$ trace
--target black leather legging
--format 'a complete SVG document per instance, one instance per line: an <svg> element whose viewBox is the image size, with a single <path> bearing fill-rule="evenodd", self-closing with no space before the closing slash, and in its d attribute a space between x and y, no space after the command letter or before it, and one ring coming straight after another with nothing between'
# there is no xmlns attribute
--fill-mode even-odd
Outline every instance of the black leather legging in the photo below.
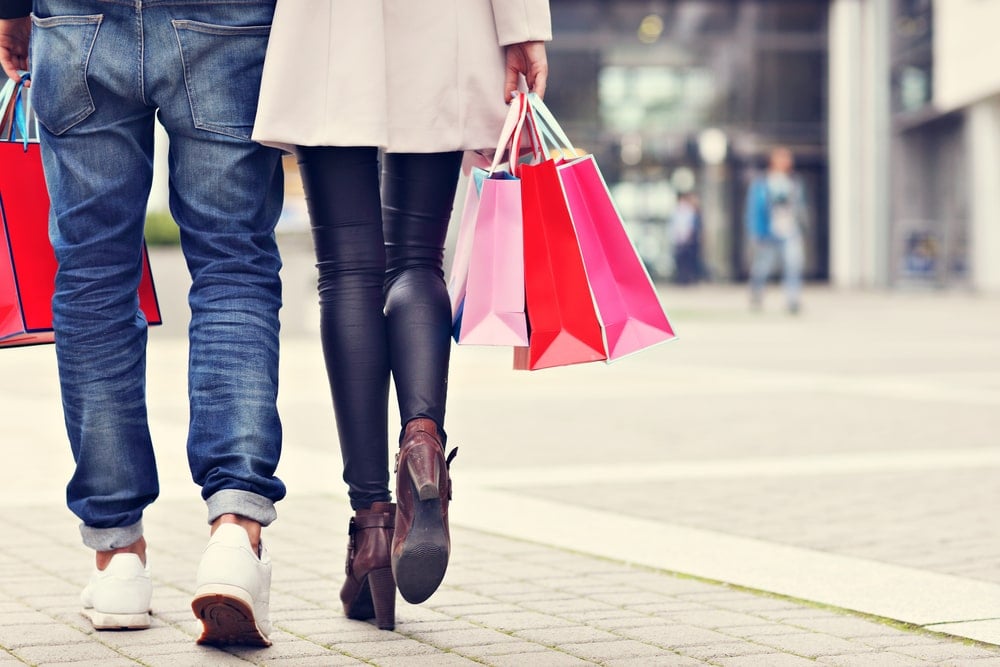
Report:
<svg viewBox="0 0 1000 667"><path fill-rule="evenodd" d="M443 432L450 345L450 307L442 266L446 233L452 209L462 157L461 152L422 154L384 154L380 186L378 150L366 147L300 147L297 154L311 220L318 267L322 345L331 389L350 502L355 509L368 508L372 502L389 500L388 439L388 396L390 372L395 386L402 425L417 417L431 418Z"/></svg>

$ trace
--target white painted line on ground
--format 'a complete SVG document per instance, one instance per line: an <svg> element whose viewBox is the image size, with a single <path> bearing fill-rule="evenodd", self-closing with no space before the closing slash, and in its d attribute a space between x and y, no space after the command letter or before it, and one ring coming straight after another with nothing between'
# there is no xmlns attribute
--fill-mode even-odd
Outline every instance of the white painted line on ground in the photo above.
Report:
<svg viewBox="0 0 1000 667"><path fill-rule="evenodd" d="M844 395L919 401L943 401L974 405L1000 405L1000 391L981 386L964 384L953 377L944 379L904 376L895 373L843 375L811 372L794 372L764 369L737 369L725 367L712 367L699 364L695 369L706 377L711 377L716 383L716 392L728 393L727 387L728 383L736 383L741 391L745 386L754 385L755 391L808 391L812 393L835 393ZM982 379L985 374L973 374L974 378Z"/></svg>
<svg viewBox="0 0 1000 667"><path fill-rule="evenodd" d="M452 521L458 525L619 561L716 580L919 625L951 623L994 617L1000 607L1000 585L862 559L739 537L531 498L511 492L474 488L463 483L460 497L451 507ZM1000 643L1000 633L993 635L978 627L987 642ZM962 625L947 632L961 636Z"/></svg>
<svg viewBox="0 0 1000 667"><path fill-rule="evenodd" d="M963 637L993 644L1000 644L1000 618L986 620L958 623L929 625L926 629Z"/></svg>
<svg viewBox="0 0 1000 667"><path fill-rule="evenodd" d="M471 471L463 473L464 482L480 486L505 488L651 482L657 481L737 478L792 477L807 475L839 475L863 473L951 470L1000 467L1000 448L972 448L968 449L889 451L814 456L731 459L604 465L547 466L543 467Z"/></svg>

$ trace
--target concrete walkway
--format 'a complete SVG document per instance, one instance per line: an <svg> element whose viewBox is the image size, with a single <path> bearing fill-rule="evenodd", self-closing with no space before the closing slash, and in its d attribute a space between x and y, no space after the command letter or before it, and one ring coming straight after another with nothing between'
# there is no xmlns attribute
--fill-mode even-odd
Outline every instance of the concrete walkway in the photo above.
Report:
<svg viewBox="0 0 1000 667"><path fill-rule="evenodd" d="M729 287L665 288L662 294L681 339L620 362L526 373L510 371L510 351L459 347L454 351L448 428L452 443L462 448L455 465L454 560L441 591L419 608L400 601L394 633L344 619L338 606L348 514L317 335L312 261L302 239L286 239L281 403L286 447L279 473L290 488L267 535L274 562L275 646L265 651L203 649L194 645L195 624L188 608L197 560L207 534L202 506L183 462L186 425L184 271L176 252L155 250L152 260L167 324L151 333L148 392L163 493L145 519L156 588L154 628L143 632L93 632L79 613L77 598L92 562L61 499L72 466L62 425L52 347L4 351L0 405L9 459L0 474L0 517L6 529L0 554L0 660L33 664L253 664L738 665L1000 665L1000 486L996 482L1000 459L1000 299L957 294L809 291L802 316L785 315L776 290L761 314L748 311L743 290Z"/></svg>

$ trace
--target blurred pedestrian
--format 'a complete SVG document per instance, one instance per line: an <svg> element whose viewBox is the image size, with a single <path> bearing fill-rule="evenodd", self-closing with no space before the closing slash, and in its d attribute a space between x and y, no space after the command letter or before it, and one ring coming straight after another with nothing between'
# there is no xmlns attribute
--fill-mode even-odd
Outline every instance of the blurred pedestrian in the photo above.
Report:
<svg viewBox="0 0 1000 667"><path fill-rule="evenodd" d="M752 255L750 274L751 306L756 309L761 308L766 284L776 264L781 263L787 307L790 313L799 313L801 306L802 276L804 265L804 248L803 233L808 220L808 213L803 184L794 172L794 156L787 147L780 146L771 150L768 171L753 181L748 190L746 201L746 222L750 239Z"/></svg>
<svg viewBox="0 0 1000 667"><path fill-rule="evenodd" d="M702 216L699 199L695 193L688 191L680 194L670 222L670 235L674 265L674 281L678 284L686 285L696 283L702 278L701 242L702 232Z"/></svg>
<svg viewBox="0 0 1000 667"><path fill-rule="evenodd" d="M148 628L152 588L142 521L144 511L158 496L157 472L148 424L145 391L146 322L137 304L145 212L152 178L154 127L157 117L170 137L170 205L190 273L189 379L190 417L187 451L191 472L207 504L211 535L198 568L193 609L204 625L199 643L268 645L271 563L259 533L276 518L274 504L286 494L275 473L282 442L277 406L280 259L273 232L282 204L281 152L250 140L274 0L235 3L183 0L164 2L112 2L82 0L4 0L0 8L0 58L6 73L17 81L19 69L26 69L30 34L32 102L39 121L42 157L51 203L50 235L58 262L53 303L53 325L66 428L77 468L67 487L68 506L80 518L83 543L96 551L94 572L82 594L83 609L96 629Z"/></svg>
<svg viewBox="0 0 1000 667"><path fill-rule="evenodd" d="M520 75L536 93L544 93L547 69L544 43L551 35L548 0L380 0L279 0L269 47L254 138L295 153L306 192L319 273L321 336L350 503L356 514L350 521L346 581L340 594L347 617L375 620L380 628L394 627L395 585L409 603L423 602L435 591L444 577L450 553L448 514L451 486L444 425L452 314L442 268L445 242L464 150L494 148ZM396 460L396 505L390 501L388 451L388 394L391 375L396 391L402 428Z"/></svg>

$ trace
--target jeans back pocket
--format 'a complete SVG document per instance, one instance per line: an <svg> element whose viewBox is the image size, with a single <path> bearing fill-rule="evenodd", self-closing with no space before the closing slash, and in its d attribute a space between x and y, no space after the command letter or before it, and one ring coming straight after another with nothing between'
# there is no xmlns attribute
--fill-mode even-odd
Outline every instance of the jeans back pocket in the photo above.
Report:
<svg viewBox="0 0 1000 667"><path fill-rule="evenodd" d="M33 27L31 43L32 84L32 104L40 123L54 135L62 134L91 115L96 109L87 81L87 74L91 55L104 15L88 15L84 16L58 16L47 18L32 17Z"/></svg>
<svg viewBox="0 0 1000 667"><path fill-rule="evenodd" d="M180 49L186 86L194 123L196 128L246 140L250 140L254 122L270 26L222 26L187 20L172 20Z"/></svg>

